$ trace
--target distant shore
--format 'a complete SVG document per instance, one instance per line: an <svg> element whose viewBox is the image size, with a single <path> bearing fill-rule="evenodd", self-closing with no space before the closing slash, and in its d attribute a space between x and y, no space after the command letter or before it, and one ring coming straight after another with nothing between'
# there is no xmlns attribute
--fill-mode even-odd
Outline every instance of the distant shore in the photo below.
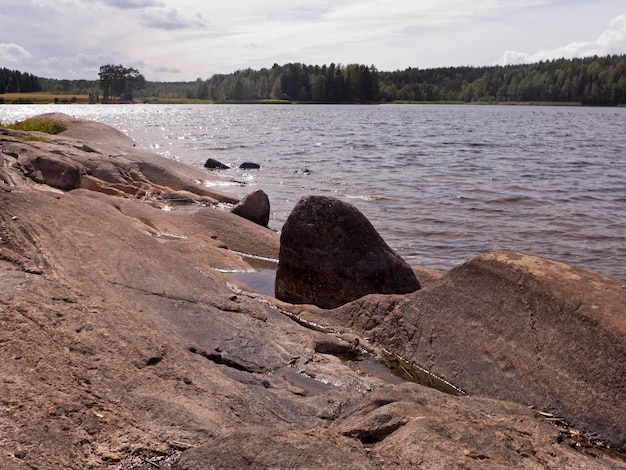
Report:
<svg viewBox="0 0 626 470"><path fill-rule="evenodd" d="M0 95L0 104L42 104L46 105L53 104L101 104L89 102L89 95L83 94L52 93L46 92L35 92L33 93L8 93ZM586 106L579 102L523 101L469 101L413 101L398 100L390 102L376 102L367 104L384 104L457 105L496 105L519 106ZM282 104L347 104L345 103L315 102L304 102L284 100L259 100L237 101L220 101L193 99L172 99L146 98L141 100L135 100L134 104L181 104L188 105L199 104L203 105L216 104L257 104L261 105Z"/></svg>

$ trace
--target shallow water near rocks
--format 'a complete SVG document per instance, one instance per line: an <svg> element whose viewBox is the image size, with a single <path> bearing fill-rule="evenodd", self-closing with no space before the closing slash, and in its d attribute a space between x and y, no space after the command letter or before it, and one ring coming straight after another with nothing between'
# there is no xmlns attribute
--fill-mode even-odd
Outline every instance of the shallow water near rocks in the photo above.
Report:
<svg viewBox="0 0 626 470"><path fill-rule="evenodd" d="M351 353L333 354L362 374L379 378L389 383L400 383L406 381L411 381L449 394L458 395L464 394L460 389L420 367L395 357L391 360L385 360L355 350ZM257 293L272 296L274 295L274 285L276 270L269 268L260 268L255 271L237 272L228 272L229 276L247 285ZM311 377L300 377L291 369L287 368L281 372L288 375L293 382L309 392L318 393L324 389L324 385L317 384L311 389ZM302 326L318 330L319 325L309 325L303 321L298 321Z"/></svg>
<svg viewBox="0 0 626 470"><path fill-rule="evenodd" d="M451 395L466 395L462 390L442 379L430 373L426 370L417 365L412 364L397 357L393 357L389 359L379 358L356 351L352 353L336 355L341 359L347 362L352 366L358 368L362 373L378 377L390 383L400 383L409 381L432 388Z"/></svg>
<svg viewBox="0 0 626 470"><path fill-rule="evenodd" d="M251 288L254 292L265 295L274 296L275 290L275 284L276 270L269 268L260 268L255 271L235 272L229 272L228 275L236 280L245 284Z"/></svg>
<svg viewBox="0 0 626 470"><path fill-rule="evenodd" d="M294 368L289 366L285 366L275 370L270 375L279 377L287 381L295 389L291 389L292 393L300 394L310 396L326 392L332 388L332 384L312 376L307 375L300 372Z"/></svg>

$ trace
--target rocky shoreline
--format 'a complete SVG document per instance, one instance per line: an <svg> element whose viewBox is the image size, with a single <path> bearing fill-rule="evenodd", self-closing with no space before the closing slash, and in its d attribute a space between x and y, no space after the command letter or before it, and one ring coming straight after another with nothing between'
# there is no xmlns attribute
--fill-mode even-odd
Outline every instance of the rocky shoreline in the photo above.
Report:
<svg viewBox="0 0 626 470"><path fill-rule="evenodd" d="M372 293L333 308L288 303L253 291L227 271L250 271L260 266L253 260L278 259L281 247L279 234L228 211L239 199L212 189L221 177L207 170L192 168L136 148L127 136L105 125L57 114L44 116L66 122L68 130L55 136L0 129L0 372L0 461L6 469L49 468L161 468L166 469L249 468L626 468L626 290L620 280L528 254L502 251L487 253L445 273L412 266L422 289L400 294ZM419 365L467 393L458 396L408 381L399 383L365 371L346 358L369 353L397 368Z"/></svg>

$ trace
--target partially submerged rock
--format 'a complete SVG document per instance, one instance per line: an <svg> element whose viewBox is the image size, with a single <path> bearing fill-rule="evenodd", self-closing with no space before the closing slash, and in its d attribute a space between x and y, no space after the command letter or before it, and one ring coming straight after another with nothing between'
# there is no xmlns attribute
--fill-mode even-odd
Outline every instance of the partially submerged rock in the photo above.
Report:
<svg viewBox="0 0 626 470"><path fill-rule="evenodd" d="M207 159L204 165L205 168L210 169L215 169L219 170L228 169L229 167L223 163L215 159L211 158Z"/></svg>
<svg viewBox="0 0 626 470"><path fill-rule="evenodd" d="M261 165L257 163L251 162L244 162L238 167L241 169L247 170L252 169L260 169L261 167Z"/></svg>
<svg viewBox="0 0 626 470"><path fill-rule="evenodd" d="M281 235L281 244L275 289L277 298L286 302L313 304L323 308L334 308L371 293L390 294L403 294L418 290L420 285L410 266L388 246L364 215L353 206L337 199L324 196L305 196L298 202L283 227Z"/></svg>

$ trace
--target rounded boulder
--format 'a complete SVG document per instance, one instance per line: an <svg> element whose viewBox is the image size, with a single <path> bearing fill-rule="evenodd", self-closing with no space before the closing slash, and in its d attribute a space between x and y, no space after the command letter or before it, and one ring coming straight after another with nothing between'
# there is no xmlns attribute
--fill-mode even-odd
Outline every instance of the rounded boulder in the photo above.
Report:
<svg viewBox="0 0 626 470"><path fill-rule="evenodd" d="M420 289L420 285L410 266L388 246L369 221L356 207L337 199L324 196L305 196L297 204L285 223L281 233L279 261L274 290L278 299L295 304L313 304L323 308L335 308L368 294L404 294Z"/></svg>
<svg viewBox="0 0 626 470"><path fill-rule="evenodd" d="M269 222L270 210L270 203L269 198L263 190L259 189L247 194L239 203L232 208L231 212L249 220L259 225L267 226Z"/></svg>

